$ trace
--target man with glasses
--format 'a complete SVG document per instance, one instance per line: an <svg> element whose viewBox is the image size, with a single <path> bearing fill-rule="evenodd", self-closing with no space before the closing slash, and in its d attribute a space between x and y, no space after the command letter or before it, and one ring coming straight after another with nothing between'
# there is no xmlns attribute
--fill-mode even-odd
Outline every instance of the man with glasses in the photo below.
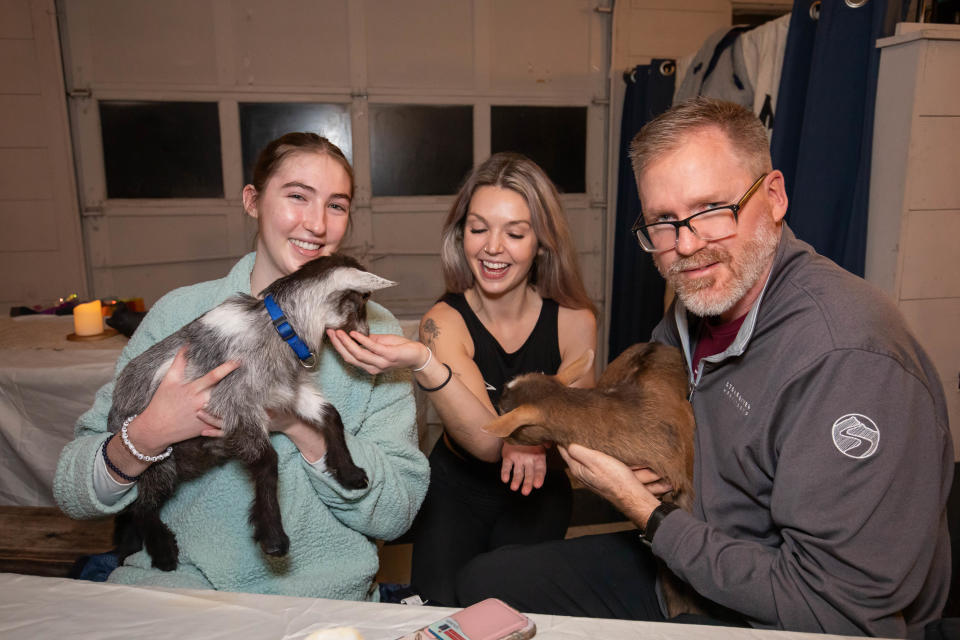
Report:
<svg viewBox="0 0 960 640"><path fill-rule="evenodd" d="M691 401L697 419L694 511L691 515L659 500L670 489L648 469L631 469L612 457L574 444L562 452L576 478L620 509L640 530L493 551L469 564L457 579L461 605L495 595L526 611L569 615L664 620L651 552L699 593L709 617L737 625L839 634L921 638L925 624L940 617L950 583L950 554L945 507L953 473L953 451L943 390L933 366L888 299L796 238L783 221L788 205L782 173L772 168L766 134L757 117L738 105L700 98L678 105L645 126L630 147L643 213L632 230L677 295L652 339L680 348L688 365Z"/></svg>

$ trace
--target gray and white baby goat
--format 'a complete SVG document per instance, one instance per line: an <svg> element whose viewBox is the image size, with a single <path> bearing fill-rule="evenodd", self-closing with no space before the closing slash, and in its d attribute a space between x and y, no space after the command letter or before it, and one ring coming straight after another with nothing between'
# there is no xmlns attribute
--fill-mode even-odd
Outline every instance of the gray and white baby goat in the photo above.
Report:
<svg viewBox="0 0 960 640"><path fill-rule="evenodd" d="M690 512L693 504L694 414L688 401L686 368L679 350L659 343L639 343L630 347L609 364L592 390L568 386L588 372L593 362L592 351L551 376L535 373L521 375L508 383L500 400L501 416L484 426L484 430L512 442L527 445L551 442L566 446L574 443L606 453L633 468L649 467L672 485L673 491L663 498ZM661 579L670 617L683 613L701 613L695 594L660 563Z"/></svg>
<svg viewBox="0 0 960 640"><path fill-rule="evenodd" d="M283 529L277 495L278 457L268 438L269 412L288 412L321 431L327 444L326 465L332 475L346 488L357 489L367 486L367 474L354 463L346 444L341 417L314 383L312 372L278 333L282 321L274 321L263 300L271 296L310 353L319 354L327 327L368 333L365 303L371 292L396 284L366 271L353 259L339 254L313 259L292 274L276 280L262 292L264 299L241 294L233 296L132 360L122 371L115 386L107 427L113 432L120 431L125 419L145 409L180 348L187 346L186 376L194 380L229 359L242 363L212 389L206 411L223 419L223 436L219 438L198 437L174 444L171 457L151 465L138 478L138 497L128 508L129 518L138 536L119 535L121 557L140 549L141 538L152 558L152 566L169 572L177 567L179 553L174 533L159 519L160 510L180 482L194 478L231 458L245 463L256 486L250 516L255 538L265 553L281 557L288 552L289 540Z"/></svg>

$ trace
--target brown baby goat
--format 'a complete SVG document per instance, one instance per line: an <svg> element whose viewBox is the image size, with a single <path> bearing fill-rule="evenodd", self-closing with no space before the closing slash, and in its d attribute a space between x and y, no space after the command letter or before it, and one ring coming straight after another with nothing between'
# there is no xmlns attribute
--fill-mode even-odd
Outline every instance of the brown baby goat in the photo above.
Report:
<svg viewBox="0 0 960 640"><path fill-rule="evenodd" d="M592 351L551 376L535 373L521 375L508 383L500 400L501 416L485 426L484 430L514 443L529 445L551 442L566 446L575 443L611 455L632 468L648 467L670 483L674 490L663 498L690 512L693 503L694 415L687 398L688 387L686 369L679 350L659 343L640 343L632 346L611 362L592 389L568 386L588 372L594 360ZM688 586L681 584L661 562L661 581L670 617L683 613L701 613Z"/></svg>

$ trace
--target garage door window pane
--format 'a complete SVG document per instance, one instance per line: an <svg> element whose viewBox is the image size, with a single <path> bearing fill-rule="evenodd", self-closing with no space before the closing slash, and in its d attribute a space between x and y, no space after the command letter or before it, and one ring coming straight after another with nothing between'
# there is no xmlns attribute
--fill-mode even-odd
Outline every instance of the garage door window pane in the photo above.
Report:
<svg viewBox="0 0 960 640"><path fill-rule="evenodd" d="M194 198L223 197L223 185L218 105L213 102L100 101L99 106L108 198Z"/></svg>
<svg viewBox="0 0 960 640"><path fill-rule="evenodd" d="M299 131L312 132L325 137L338 146L352 164L352 134L349 104L300 103L239 103L244 183L249 184L252 179L252 171L259 153L269 142L286 133Z"/></svg>
<svg viewBox="0 0 960 640"><path fill-rule="evenodd" d="M371 105L371 167L373 196L409 196L454 194L472 166L473 152L473 106Z"/></svg>
<svg viewBox="0 0 960 640"><path fill-rule="evenodd" d="M491 152L512 151L521 153L529 157L542 167L562 193L585 193L586 137L587 107L493 106L491 110Z"/></svg>

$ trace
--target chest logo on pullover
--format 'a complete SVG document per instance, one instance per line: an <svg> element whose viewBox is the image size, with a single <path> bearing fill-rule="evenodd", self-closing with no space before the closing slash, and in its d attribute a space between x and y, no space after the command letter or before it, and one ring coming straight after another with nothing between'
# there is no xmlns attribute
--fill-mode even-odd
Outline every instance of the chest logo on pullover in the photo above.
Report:
<svg viewBox="0 0 960 640"><path fill-rule="evenodd" d="M723 393L732 402L739 413L744 416L749 416L752 407L750 403L729 380L725 381Z"/></svg>
<svg viewBox="0 0 960 640"><path fill-rule="evenodd" d="M837 419L833 425L832 430L833 442L839 451L850 458L859 459L864 459L873 455L878 447L880 435L879 429L873 420L861 414L847 414Z"/></svg>

